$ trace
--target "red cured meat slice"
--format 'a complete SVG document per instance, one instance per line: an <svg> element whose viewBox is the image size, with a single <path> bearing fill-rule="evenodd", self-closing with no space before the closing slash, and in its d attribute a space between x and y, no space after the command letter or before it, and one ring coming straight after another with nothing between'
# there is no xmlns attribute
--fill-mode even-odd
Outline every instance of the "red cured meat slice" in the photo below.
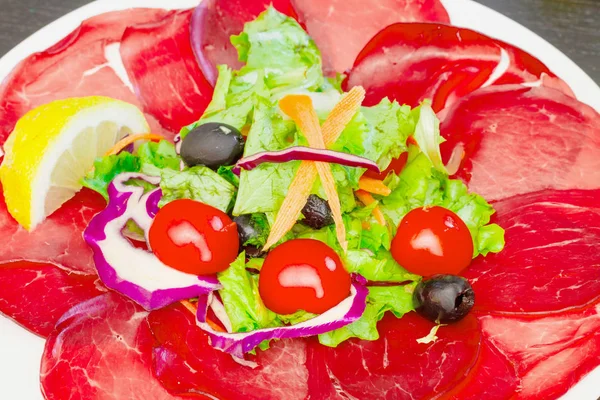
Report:
<svg viewBox="0 0 600 400"><path fill-rule="evenodd" d="M254 369L236 363L230 356L211 347L207 335L196 326L194 315L182 306L178 305L152 312L149 317L150 326L159 344L154 351L155 367L155 374L164 386L173 393L182 395L200 393L227 399L259 399L263 400L274 399L304 399L308 393L308 370L306 364L306 343L301 340L285 340L273 343L268 351L261 352L253 359L259 366Z"/></svg>
<svg viewBox="0 0 600 400"><path fill-rule="evenodd" d="M596 303L587 308L560 315L539 318L512 316L486 316L479 318L483 335L509 359L516 365L520 381L515 399L539 399L556 398L563 394L586 374L600 364L600 304Z"/></svg>
<svg viewBox="0 0 600 400"><path fill-rule="evenodd" d="M376 35L359 54L346 82L347 87L362 85L367 92L365 105L376 105L382 98L387 97L415 107L427 98L433 100L432 106L436 112L441 110L463 96L483 86L513 83L534 82L547 75L554 76L541 62L518 48L488 37L472 30L439 24L407 23L399 23L388 27ZM555 86L559 86L559 82L552 82Z"/></svg>
<svg viewBox="0 0 600 400"><path fill-rule="evenodd" d="M486 338L482 338L481 342L479 355L474 366L467 376L455 387L436 400L478 400L482 399L491 400L503 400L511 398L517 390L520 381L517 377L514 365L497 349Z"/></svg>
<svg viewBox="0 0 600 400"><path fill-rule="evenodd" d="M448 156L458 143L464 146L466 153L460 176L470 182L469 188L489 200L500 199L514 195L550 188L559 189L589 189L600 188L600 115L590 107L556 90L544 87L528 88L517 85L503 85L479 90L462 99L449 110L441 125L442 135L449 140L441 146L444 154Z"/></svg>
<svg viewBox="0 0 600 400"><path fill-rule="evenodd" d="M461 380L474 364L479 350L480 335L476 319L470 316L456 324L440 328L437 334L438 339L435 343L423 344L418 343L417 339L427 336L434 324L413 313L409 313L400 319L390 316L385 317L378 327L381 338L374 342L351 340L343 343L336 348L320 348L331 377L345 393L356 398L418 399L430 398L447 390Z"/></svg>
<svg viewBox="0 0 600 400"><path fill-rule="evenodd" d="M155 116L162 126L177 133L182 127L197 121L212 98L212 87L203 76L199 68L191 47L189 29L192 10L186 10L174 14L158 22L129 28L124 33L120 49L123 62L145 111Z"/></svg>
<svg viewBox="0 0 600 400"><path fill-rule="evenodd" d="M70 97L77 97L95 95L103 95L123 100L134 104L138 103L135 96L109 65L105 53L107 45L118 42L127 25L151 21L162 18L170 12L164 10L150 9L134 9L99 15L83 22L82 25L58 43L45 51L33 54L20 63L3 82L0 88L0 145L4 142L14 127L16 121L28 111L36 107L49 102ZM158 124L149 119L153 128L157 128Z"/></svg>
<svg viewBox="0 0 600 400"><path fill-rule="evenodd" d="M0 237L3 241L0 251L0 263L23 260L45 263L54 263L62 266L66 270L92 275L96 274L92 251L83 240L83 231L93 216L105 207L105 200L97 193L84 189L66 203L33 231L29 232L20 226L9 214L2 196L0 186Z"/></svg>
<svg viewBox="0 0 600 400"><path fill-rule="evenodd" d="M191 32L193 36L192 41L193 48L203 74L213 86L217 79L216 65L226 64L235 69L241 68L242 64L238 59L238 55L236 50L229 40L232 35L238 35L243 29L245 23L254 19L270 5L285 14L291 16L295 15L289 0L203 0L194 12Z"/></svg>
<svg viewBox="0 0 600 400"><path fill-rule="evenodd" d="M153 338L146 320L147 313L133 302L113 292L95 298L73 308L63 316L48 339L42 359L41 372L42 390L47 400L97 399L112 400L132 398L165 400L177 398L166 392L152 374L152 352Z"/></svg>
<svg viewBox="0 0 600 400"><path fill-rule="evenodd" d="M367 4L360 0L310 0L291 0L300 22L304 23L309 33L323 53L325 71L330 72L343 72L351 68L356 57L366 44L380 31L391 24L403 22L430 22L451 23L447 12L439 0L381 0L371 1Z"/></svg>
<svg viewBox="0 0 600 400"><path fill-rule="evenodd" d="M600 190L580 191L547 191L513 197L494 204L498 214L496 221L506 230L506 248L500 253L477 258L464 274L471 282L477 296L476 309L489 310L499 312L554 312L568 308L584 306L600 297L600 254L597 247L600 242Z"/></svg>
<svg viewBox="0 0 600 400"><path fill-rule="evenodd" d="M0 264L0 312L37 334L45 337L49 335L58 319L72 307L82 302L90 299L102 293L99 285L97 276L67 273L55 265L26 262L21 261L12 263Z"/></svg>

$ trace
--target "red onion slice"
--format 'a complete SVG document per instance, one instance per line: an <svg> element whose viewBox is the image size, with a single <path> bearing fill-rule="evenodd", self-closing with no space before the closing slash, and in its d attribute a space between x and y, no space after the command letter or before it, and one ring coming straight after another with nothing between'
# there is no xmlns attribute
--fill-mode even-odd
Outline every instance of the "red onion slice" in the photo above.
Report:
<svg viewBox="0 0 600 400"><path fill-rule="evenodd" d="M251 170L262 164L267 162L274 163L282 163L299 160L308 161L318 161L338 164L351 167L365 168L379 174L380 170L375 162L369 159L351 154L343 152L299 146L294 146L283 150L262 152L240 159L234 167L233 172L239 175L241 169L247 170Z"/></svg>
<svg viewBox="0 0 600 400"><path fill-rule="evenodd" d="M331 309L316 317L296 325L264 329L243 333L229 333L216 331L207 323L206 318L208 308L212 301L211 295L207 294L200 297L198 302L197 325L209 335L212 347L230 354L239 359L243 359L245 353L251 351L264 340L306 337L325 333L345 326L359 319L362 315L366 307L366 299L368 292L365 279L359 275L353 275L353 280L350 296Z"/></svg>
<svg viewBox="0 0 600 400"><path fill-rule="evenodd" d="M108 188L109 204L105 209L94 217L84 232L84 239L93 250L95 263L99 276L106 286L130 298L148 310L158 309L178 301L204 295L221 287L215 276L198 276L184 273L166 266L152 253L135 247L122 235L122 231L128 221L132 220L147 233L158 210L158 203L162 197L161 189L156 189L144 195L143 187L129 186L124 183L132 179L142 179L154 185L160 183L160 178L147 176L142 174L127 173L117 176Z"/></svg>

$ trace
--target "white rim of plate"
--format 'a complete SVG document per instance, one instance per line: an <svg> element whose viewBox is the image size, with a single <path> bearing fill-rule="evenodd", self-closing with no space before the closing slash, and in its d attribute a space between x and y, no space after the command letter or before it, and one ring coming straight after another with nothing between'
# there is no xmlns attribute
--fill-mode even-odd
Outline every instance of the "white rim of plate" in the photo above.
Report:
<svg viewBox="0 0 600 400"><path fill-rule="evenodd" d="M441 0L448 10L453 25L472 29L519 47L540 59L556 74L569 84L580 101L591 106L600 112L600 86L567 56L551 44L524 26L492 9L471 0ZM165 7L165 0L96 0L69 13L40 29L16 46L0 59L0 81L4 79L20 61L32 53L45 50L72 31L85 19L104 12L113 11L136 7L180 9L190 8L199 4L200 0L169 0L169 7ZM594 400L600 396L600 390L595 383L600 377L600 366L578 382L561 400L580 400L586 398ZM35 335L27 333L34 341ZM488 24L491 19L495 24Z"/></svg>

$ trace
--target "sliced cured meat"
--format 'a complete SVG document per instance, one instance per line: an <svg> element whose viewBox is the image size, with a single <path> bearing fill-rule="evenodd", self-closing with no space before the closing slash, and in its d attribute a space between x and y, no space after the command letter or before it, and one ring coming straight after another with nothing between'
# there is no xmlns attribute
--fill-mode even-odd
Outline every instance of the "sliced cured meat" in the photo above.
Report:
<svg viewBox="0 0 600 400"><path fill-rule="evenodd" d="M456 386L437 399L440 400L477 400L485 398L487 400L503 400L511 398L515 393L520 383L516 373L514 365L492 344L486 338L482 338L481 342L479 355L475 364L466 377Z"/></svg>
<svg viewBox="0 0 600 400"><path fill-rule="evenodd" d="M289 0L206 0L201 2L194 12L191 31L193 48L203 74L213 86L217 79L216 65L226 64L235 69L239 69L242 65L238 59L238 55L236 50L229 40L232 35L237 35L242 32L245 23L254 19L270 5L285 14L291 16L295 15Z"/></svg>
<svg viewBox="0 0 600 400"><path fill-rule="evenodd" d="M61 316L72 307L82 302L90 299L102 293L97 276L67 273L55 265L26 262L22 261L12 263L0 264L0 312L13 319L21 325L35 333L44 337L48 336Z"/></svg>
<svg viewBox="0 0 600 400"><path fill-rule="evenodd" d="M46 399L51 400L97 399L112 400L133 398L165 400L177 398L167 393L152 374L152 352L153 338L146 320L147 313L133 302L115 293L109 293L92 299L73 308L63 316L48 339L42 359L41 370L41 380L42 390Z"/></svg>
<svg viewBox="0 0 600 400"><path fill-rule="evenodd" d="M482 333L490 342L516 366L518 376L520 380L515 398L522 399L539 399L556 398L563 394L586 374L600 364L600 304L596 303L587 308L555 316L536 318L529 316L485 316L480 318Z"/></svg>
<svg viewBox="0 0 600 400"><path fill-rule="evenodd" d="M476 360L479 350L480 335L476 318L469 316L457 324L441 327L437 333L438 338L434 343L422 344L417 342L418 339L428 336L434 324L413 313L409 313L400 319L390 316L384 318L378 326L380 339L373 342L351 340L343 343L336 348L320 347L332 381L336 383L342 391L353 398L402 399L415 399L430 398L447 390L461 380L472 367Z"/></svg>
<svg viewBox="0 0 600 400"><path fill-rule="evenodd" d="M203 76L199 68L190 44L190 22L193 10L185 10L176 13L158 22L128 28L123 35L120 51L125 68L145 111L151 114L166 128L177 133L182 127L197 121L212 98L212 87Z"/></svg>
<svg viewBox="0 0 600 400"><path fill-rule="evenodd" d="M440 0L382 0L370 1L367 6L363 0L308 0L292 0L293 6L298 15L299 21L305 25L308 32L315 41L323 54L324 67L327 72L343 72L351 68L356 57L366 44L380 31L391 24L403 22L430 22L451 23L447 12Z"/></svg>
<svg viewBox="0 0 600 400"><path fill-rule="evenodd" d="M441 125L442 134L448 141L440 146L447 157L457 145L461 144L466 152L459 176L469 182L470 190L480 194L488 200L500 199L514 195L550 188L559 189L592 189L600 186L600 115L590 107L556 90L545 87L528 88L518 85L503 85L479 90L462 99L449 110Z"/></svg>
<svg viewBox="0 0 600 400"><path fill-rule="evenodd" d="M92 275L96 274L92 251L83 239L83 231L93 216L105 207L105 200L97 193L84 189L54 213L33 231L29 232L20 226L9 214L2 196L0 186L0 237L3 241L0 251L0 263L23 260L61 265L65 270Z"/></svg>
<svg viewBox="0 0 600 400"><path fill-rule="evenodd" d="M58 43L45 51L33 54L22 61L0 85L0 145L4 142L14 127L16 121L29 110L52 101L72 97L103 95L120 99L134 104L138 104L134 94L109 65L109 61L106 55L108 46L119 41L127 25L157 20L171 13L164 10L152 9L132 9L99 15L86 20L74 31Z"/></svg>
<svg viewBox="0 0 600 400"><path fill-rule="evenodd" d="M377 34L358 55L346 83L347 87L362 85L367 93L364 105L376 105L382 98L386 97L414 107L426 99L432 99L434 111L440 111L461 97L483 86L513 83L535 82L548 75L554 76L544 64L520 49L468 29L439 24L407 23L398 23L390 26ZM560 81L556 78L552 84L558 87Z"/></svg>
<svg viewBox="0 0 600 400"><path fill-rule="evenodd" d="M206 334L195 325L195 316L181 305L177 305L152 312L149 317L150 326L159 344L154 351L155 367L154 373L165 387L173 393L180 395L199 393L226 399L304 399L308 393L308 370L306 364L306 343L301 340L284 340L271 343L271 348L267 351L260 351L252 360L259 365L255 369L238 364L230 356L211 347Z"/></svg>
<svg viewBox="0 0 600 400"><path fill-rule="evenodd" d="M600 298L600 254L597 247L600 240L600 190L588 190L556 191L549 190L507 199L493 204L497 211L496 222L506 230L506 246L502 252L476 259L463 275L470 280L476 295L476 309L515 313L528 312L554 312L573 307L581 307Z"/></svg>

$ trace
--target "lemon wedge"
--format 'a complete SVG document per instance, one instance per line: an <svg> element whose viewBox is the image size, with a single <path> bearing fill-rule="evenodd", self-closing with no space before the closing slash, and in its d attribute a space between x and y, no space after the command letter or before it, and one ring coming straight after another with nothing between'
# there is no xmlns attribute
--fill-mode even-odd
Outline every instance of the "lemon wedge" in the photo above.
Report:
<svg viewBox="0 0 600 400"><path fill-rule="evenodd" d="M0 177L8 210L18 223L28 230L32 230L47 217L78 192L82 186L80 181L92 167L95 159L105 154L117 141L130 134L148 133L150 129L142 112L136 107L125 102L105 97L87 97L60 100L39 107L29 112L19 120L6 142L4 148L5 155L0 170Z"/></svg>

